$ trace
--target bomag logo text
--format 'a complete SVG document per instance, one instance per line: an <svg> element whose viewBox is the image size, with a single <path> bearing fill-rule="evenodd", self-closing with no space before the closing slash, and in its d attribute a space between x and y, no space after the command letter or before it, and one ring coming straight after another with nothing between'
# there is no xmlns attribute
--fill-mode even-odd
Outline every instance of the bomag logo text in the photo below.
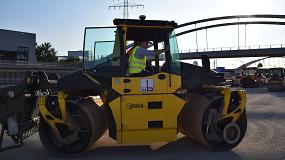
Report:
<svg viewBox="0 0 285 160"><path fill-rule="evenodd" d="M143 104L127 104L127 109L132 109L139 108L143 108Z"/></svg>

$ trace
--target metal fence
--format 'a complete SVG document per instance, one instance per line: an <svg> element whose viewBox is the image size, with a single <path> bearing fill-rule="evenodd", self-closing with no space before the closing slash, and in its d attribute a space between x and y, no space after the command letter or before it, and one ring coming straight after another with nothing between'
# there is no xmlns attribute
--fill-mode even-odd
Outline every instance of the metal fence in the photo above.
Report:
<svg viewBox="0 0 285 160"><path fill-rule="evenodd" d="M8 86L20 84L23 80L27 71L44 71L47 73L56 73L61 77L63 77L71 73L72 73L81 69L81 66L78 64L71 64L65 65L53 63L29 64L18 64L4 63L0 63L0 88L2 88Z"/></svg>
<svg viewBox="0 0 285 160"><path fill-rule="evenodd" d="M13 85L21 83L22 79L23 80L25 73L26 72L0 72L0 86L3 85Z"/></svg>
<svg viewBox="0 0 285 160"><path fill-rule="evenodd" d="M28 66L35 67L39 67L39 66L43 68L43 67L47 66L45 67L56 67L63 68L61 67L76 68L82 68L82 61L76 62L44 62L32 64L30 64L26 61L21 61L5 60L0 60L0 68L3 68L1 67L9 65L16 66L22 66L26 67Z"/></svg>
<svg viewBox="0 0 285 160"><path fill-rule="evenodd" d="M269 45L257 45L245 46L241 46L225 47L208 48L198 48L194 49L180 50L177 52L182 53L187 53L202 52L219 51L224 51L241 50L246 50L257 49L261 49L278 48L284 48L285 46L285 44L271 44Z"/></svg>

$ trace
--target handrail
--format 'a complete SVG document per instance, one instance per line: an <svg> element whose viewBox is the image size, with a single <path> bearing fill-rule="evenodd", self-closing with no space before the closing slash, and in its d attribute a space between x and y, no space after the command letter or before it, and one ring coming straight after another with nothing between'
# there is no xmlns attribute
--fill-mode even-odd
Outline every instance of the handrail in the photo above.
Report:
<svg viewBox="0 0 285 160"><path fill-rule="evenodd" d="M201 48L197 50L198 49L193 48L181 50L180 49L179 53L186 53L188 51L189 53L200 52L206 52L219 51L223 51L240 50L246 50L259 49L263 50L262 49L281 48L285 48L285 44L271 44L269 45L253 45L245 46L241 46L237 47L239 46L223 47L217 47L205 48Z"/></svg>

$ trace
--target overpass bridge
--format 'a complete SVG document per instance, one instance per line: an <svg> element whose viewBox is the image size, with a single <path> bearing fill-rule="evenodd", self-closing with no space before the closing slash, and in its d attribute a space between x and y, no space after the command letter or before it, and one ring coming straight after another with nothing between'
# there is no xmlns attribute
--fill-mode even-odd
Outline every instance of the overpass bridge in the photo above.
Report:
<svg viewBox="0 0 285 160"><path fill-rule="evenodd" d="M263 25L274 25L285 26L285 15L278 15L264 14L262 15L242 15L228 16L218 17L203 19L182 24L178 25L176 29L183 30L175 34L176 37L187 34L191 33L196 32L196 44L197 48L196 51L179 51L180 57L181 60L190 59L197 59L206 54L211 58L231 58L252 57L285 57L285 45L281 45L273 48L271 45L267 47L247 47L241 48L239 44L240 39L239 34L240 30L239 29L240 24L245 26L245 47L246 45L246 26L254 24ZM201 30L206 30L206 36L207 46L208 48L207 33L208 29L226 26L233 26L238 25L238 46L236 49L230 48L223 48L215 49L211 50L207 49L202 50L198 48L197 36L197 32ZM187 29L187 27L192 27L191 29ZM230 22L224 22L228 20ZM196 25L199 24L199 27ZM218 22L222 21L222 23Z"/></svg>
<svg viewBox="0 0 285 160"><path fill-rule="evenodd" d="M180 58L181 60L192 59L197 59L201 58L202 55L208 55L210 59L211 58L233 58L252 57L285 57L285 45L280 44L279 47L274 47L274 49L271 45L267 47L258 46L260 47L258 47L254 46L245 48L236 48L238 47L233 48L227 47L229 48L221 48L205 49L193 50L183 51L179 51Z"/></svg>

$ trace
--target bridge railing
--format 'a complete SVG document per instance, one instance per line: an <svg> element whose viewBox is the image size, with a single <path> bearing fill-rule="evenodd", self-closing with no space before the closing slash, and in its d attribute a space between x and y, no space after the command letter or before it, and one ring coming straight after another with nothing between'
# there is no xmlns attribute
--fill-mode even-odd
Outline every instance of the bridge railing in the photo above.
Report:
<svg viewBox="0 0 285 160"><path fill-rule="evenodd" d="M258 49L262 49L279 48L285 48L285 44L272 44L270 45L259 45L243 46L239 46L227 47L223 47L207 48L194 49L180 50L177 52L182 53L187 53L202 52L206 52L219 51L223 51L240 50L245 50Z"/></svg>

